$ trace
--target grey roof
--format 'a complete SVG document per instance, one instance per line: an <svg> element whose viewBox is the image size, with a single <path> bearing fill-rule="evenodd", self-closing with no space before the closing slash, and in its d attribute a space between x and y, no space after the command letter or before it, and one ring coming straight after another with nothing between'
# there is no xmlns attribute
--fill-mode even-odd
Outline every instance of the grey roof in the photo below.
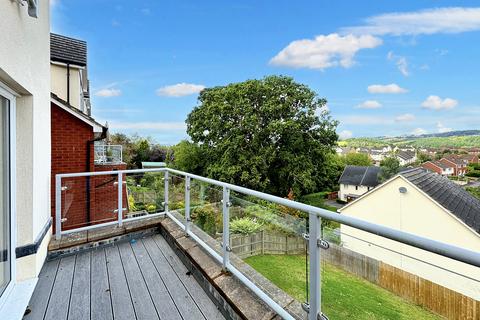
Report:
<svg viewBox="0 0 480 320"><path fill-rule="evenodd" d="M80 66L86 66L87 62L87 45L85 41L80 40L52 33L50 35L50 52L51 60L57 62L74 64Z"/></svg>
<svg viewBox="0 0 480 320"><path fill-rule="evenodd" d="M376 187L379 183L378 176L380 171L380 167L372 166L359 166L347 165L344 170L339 180L339 184L344 184L361 186Z"/></svg>
<svg viewBox="0 0 480 320"><path fill-rule="evenodd" d="M452 165L448 165L440 161L433 161L432 163L437 166L443 169L453 168L453 166Z"/></svg>
<svg viewBox="0 0 480 320"><path fill-rule="evenodd" d="M411 159L415 157L415 152L411 151L404 151L402 150L398 152L397 156L405 160Z"/></svg>
<svg viewBox="0 0 480 320"><path fill-rule="evenodd" d="M462 188L451 181L447 178L422 168L416 168L399 173L404 177L411 182L445 208L471 228L478 233L480 233L480 201Z"/></svg>

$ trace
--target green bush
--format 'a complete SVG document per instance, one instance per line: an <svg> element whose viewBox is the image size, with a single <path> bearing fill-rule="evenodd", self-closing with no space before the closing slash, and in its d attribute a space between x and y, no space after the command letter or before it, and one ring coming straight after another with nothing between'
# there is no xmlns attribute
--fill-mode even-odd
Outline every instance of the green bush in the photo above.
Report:
<svg viewBox="0 0 480 320"><path fill-rule="evenodd" d="M480 170L472 170L474 171L470 171L466 173L466 176L471 177L480 177Z"/></svg>
<svg viewBox="0 0 480 320"><path fill-rule="evenodd" d="M156 208L156 204L147 204L146 206L146 210L149 212L155 212L157 207Z"/></svg>
<svg viewBox="0 0 480 320"><path fill-rule="evenodd" d="M230 222L230 232L234 234L244 234L246 235L258 232L262 230L262 224L258 223L256 220L248 217L243 217L245 218L239 218L235 219Z"/></svg>
<svg viewBox="0 0 480 320"><path fill-rule="evenodd" d="M172 210L184 209L185 206L183 201L176 201L178 202L173 202L169 205L169 209Z"/></svg>
<svg viewBox="0 0 480 320"><path fill-rule="evenodd" d="M198 227L212 236L215 236L217 231L217 224L219 229L223 228L222 227L221 221L220 217L222 216L216 214L215 209L211 205L207 205L202 207L197 207L192 211L191 216L192 219ZM218 222L216 217L219 217Z"/></svg>

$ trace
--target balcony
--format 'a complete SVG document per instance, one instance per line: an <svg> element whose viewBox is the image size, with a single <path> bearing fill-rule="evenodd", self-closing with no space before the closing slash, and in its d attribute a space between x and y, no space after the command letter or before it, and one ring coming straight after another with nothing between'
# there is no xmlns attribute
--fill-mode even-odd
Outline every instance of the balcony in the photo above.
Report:
<svg viewBox="0 0 480 320"><path fill-rule="evenodd" d="M30 304L31 313L24 318L48 318L76 319L78 314L88 319L236 319L272 319L276 316L285 319L324 319L369 318L386 319L407 317L419 319L477 319L479 314L480 253L275 196L168 168L60 174L56 176L56 196L55 239L50 243L49 262L45 264ZM89 216L85 214L85 208L90 208Z"/></svg>
<svg viewBox="0 0 480 320"><path fill-rule="evenodd" d="M94 161L95 165L110 165L119 164L123 163L122 154L122 145L94 145Z"/></svg>

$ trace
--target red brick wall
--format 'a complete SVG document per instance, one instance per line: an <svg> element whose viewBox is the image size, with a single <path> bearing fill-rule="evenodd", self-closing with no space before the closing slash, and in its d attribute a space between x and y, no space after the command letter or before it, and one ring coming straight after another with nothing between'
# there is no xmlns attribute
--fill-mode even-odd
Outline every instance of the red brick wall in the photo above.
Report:
<svg viewBox="0 0 480 320"><path fill-rule="evenodd" d="M93 144L90 148L90 166L87 167L87 141L94 139L93 128L89 125L51 102L51 177L51 202L52 216L55 222L55 175L59 173L72 173L89 171L93 171L93 161L94 157L93 148ZM63 228L78 226L85 226L87 219L87 206L86 177L80 177L78 178L70 178L62 180L62 185L67 187L67 190L62 191L62 218L68 218L63 224Z"/></svg>
<svg viewBox="0 0 480 320"><path fill-rule="evenodd" d="M59 173L71 173L99 171L109 171L126 169L126 164L114 165L94 165L93 143L90 144L90 152L89 161L87 161L87 154L88 142L94 138L93 128L89 125L52 103L51 108L51 151L52 157L51 162L52 168L51 191L51 213L55 223L55 175ZM117 179L117 175L110 176L79 177L62 179L62 185L67 189L62 191L62 218L67 219L62 224L63 230L87 226L94 223L116 220L118 215L113 211L118 208L117 199L117 185L113 185ZM127 207L126 189L124 190L123 207Z"/></svg>
<svg viewBox="0 0 480 320"><path fill-rule="evenodd" d="M459 176L457 175L462 174L462 172L460 172L458 166L453 162L445 158L443 158L439 160L439 161L448 166L453 168L454 170L453 176Z"/></svg>
<svg viewBox="0 0 480 320"><path fill-rule="evenodd" d="M114 210L118 209L118 184L114 184L118 179L118 174L113 175L107 175L95 176L94 179L91 192L92 194L92 202L91 217L93 221L110 221L118 218ZM95 165L94 171L105 171L126 170L126 164L119 164L117 165ZM122 195L123 208L127 208L127 202L128 202L125 182L122 187ZM126 181L126 176L124 173L121 180ZM125 216L126 212L125 210L122 215Z"/></svg>
<svg viewBox="0 0 480 320"><path fill-rule="evenodd" d="M441 175L442 173L441 169L434 165L430 162L427 162L422 164L422 167L434 172L435 172Z"/></svg>

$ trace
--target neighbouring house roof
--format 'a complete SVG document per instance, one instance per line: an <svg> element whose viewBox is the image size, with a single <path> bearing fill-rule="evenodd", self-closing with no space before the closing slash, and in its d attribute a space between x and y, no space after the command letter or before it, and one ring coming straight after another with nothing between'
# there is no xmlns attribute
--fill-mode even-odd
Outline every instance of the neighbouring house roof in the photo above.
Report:
<svg viewBox="0 0 480 320"><path fill-rule="evenodd" d="M397 153L397 157L400 157L401 159L406 160L413 159L415 156L415 152L409 151L404 151L402 150Z"/></svg>
<svg viewBox="0 0 480 320"><path fill-rule="evenodd" d="M449 211L467 225L472 228L475 232L480 233L480 201L469 193L445 177L439 175L422 168L416 168L399 173L401 175L416 186L443 207Z"/></svg>
<svg viewBox="0 0 480 320"><path fill-rule="evenodd" d="M105 126L104 126L97 122L91 117L82 112L76 108L72 106L62 99L53 93L51 93L51 102L74 116L79 119L83 121L89 125L93 127L93 131L95 132L102 133L109 129Z"/></svg>
<svg viewBox="0 0 480 320"><path fill-rule="evenodd" d="M379 183L378 175L379 175L381 168L374 166L359 166L347 165L344 170L339 180L339 184L343 184L373 187L377 186Z"/></svg>
<svg viewBox="0 0 480 320"><path fill-rule="evenodd" d="M431 163L432 163L438 167L442 168L443 169L453 168L453 166L440 161L431 161Z"/></svg>
<svg viewBox="0 0 480 320"><path fill-rule="evenodd" d="M53 61L81 66L83 67L87 65L87 43L84 41L52 33L50 35L50 52L51 60Z"/></svg>
<svg viewBox="0 0 480 320"><path fill-rule="evenodd" d="M444 157L444 158L458 165L466 165L468 162L467 158L468 159L472 158L474 156L468 155L448 155ZM464 156L468 156L469 157L464 157Z"/></svg>

